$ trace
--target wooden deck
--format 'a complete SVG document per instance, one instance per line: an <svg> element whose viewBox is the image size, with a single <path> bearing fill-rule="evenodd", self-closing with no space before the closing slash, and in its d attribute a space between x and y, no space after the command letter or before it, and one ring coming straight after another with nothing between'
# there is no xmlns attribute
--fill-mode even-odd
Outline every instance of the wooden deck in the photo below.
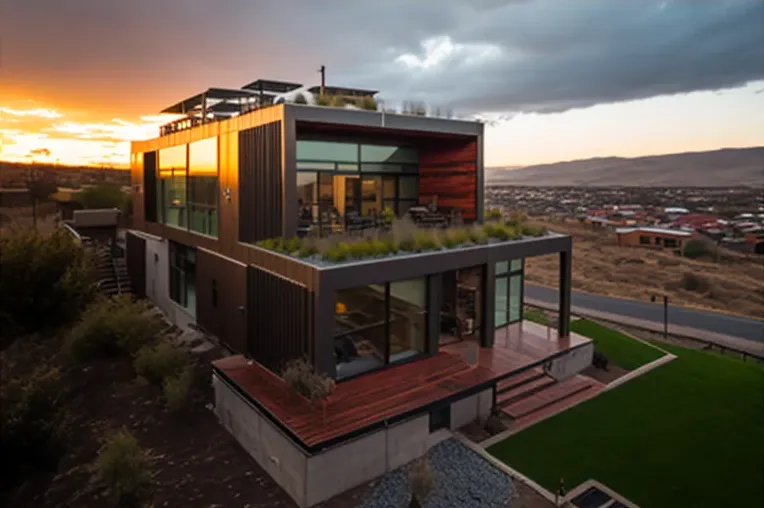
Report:
<svg viewBox="0 0 764 508"><path fill-rule="evenodd" d="M340 439L392 419L401 418L412 412L472 389L489 388L493 382L530 367L553 355L590 341L578 336L560 341L554 336L549 340L538 333L525 333L525 326L521 336L499 343L492 349L480 348L473 342L462 342L442 347L438 354L338 383L327 404L313 403L290 391L280 378L255 362L248 361L240 355L217 360L213 365L222 377L235 385L309 449L318 449ZM531 326L530 332L538 332Z"/></svg>

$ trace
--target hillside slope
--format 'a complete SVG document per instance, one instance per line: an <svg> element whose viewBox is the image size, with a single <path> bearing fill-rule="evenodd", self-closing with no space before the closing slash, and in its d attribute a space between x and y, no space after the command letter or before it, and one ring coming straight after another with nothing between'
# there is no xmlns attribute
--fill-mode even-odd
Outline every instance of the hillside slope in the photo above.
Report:
<svg viewBox="0 0 764 508"><path fill-rule="evenodd" d="M498 183L516 185L549 186L643 186L647 187L698 186L721 187L748 185L755 186L764 185L764 147L737 149L724 149L713 151L684 153L634 158L608 157L531 166L520 169L488 168L486 178L487 183Z"/></svg>

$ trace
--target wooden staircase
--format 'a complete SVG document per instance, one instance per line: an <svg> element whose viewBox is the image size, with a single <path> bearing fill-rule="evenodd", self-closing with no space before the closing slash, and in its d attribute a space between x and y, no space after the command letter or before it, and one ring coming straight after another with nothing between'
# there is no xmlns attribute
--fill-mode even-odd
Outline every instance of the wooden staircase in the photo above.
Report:
<svg viewBox="0 0 764 508"><path fill-rule="evenodd" d="M95 260L95 273L101 293L108 297L124 294L132 294L132 290L124 257L115 257L110 247L87 242L83 238L83 244L93 249Z"/></svg>
<svg viewBox="0 0 764 508"><path fill-rule="evenodd" d="M524 372L506 379L497 384L496 399L496 407L513 420L513 425L527 425L563 410L591 397L600 391L603 386L593 379L581 375L562 381L557 381L543 372L539 367Z"/></svg>

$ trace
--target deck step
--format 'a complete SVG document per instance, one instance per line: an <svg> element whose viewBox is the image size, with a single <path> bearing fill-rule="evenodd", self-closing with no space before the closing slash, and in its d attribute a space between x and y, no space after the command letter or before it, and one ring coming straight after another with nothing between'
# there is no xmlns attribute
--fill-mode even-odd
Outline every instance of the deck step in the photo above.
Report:
<svg viewBox="0 0 764 508"><path fill-rule="evenodd" d="M496 395L496 406L503 407L512 405L548 388L557 383L554 379L545 375L532 381L524 383L514 388Z"/></svg>
<svg viewBox="0 0 764 508"><path fill-rule="evenodd" d="M554 386L539 392L530 397L520 400L515 403L503 408L504 412L516 420L523 418L585 392L593 387L593 383L587 381L571 380L574 382L559 383Z"/></svg>
<svg viewBox="0 0 764 508"><path fill-rule="evenodd" d="M505 393L524 384L537 380L545 376L545 373L540 369L530 369L505 379L497 383L496 390L497 395Z"/></svg>

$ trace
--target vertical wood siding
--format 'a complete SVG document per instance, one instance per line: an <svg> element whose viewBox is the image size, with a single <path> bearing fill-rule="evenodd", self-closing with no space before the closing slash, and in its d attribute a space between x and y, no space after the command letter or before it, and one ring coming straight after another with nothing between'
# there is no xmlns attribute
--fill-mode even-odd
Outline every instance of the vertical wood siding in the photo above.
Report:
<svg viewBox="0 0 764 508"><path fill-rule="evenodd" d="M420 202L424 204L430 203L436 195L438 207L450 207L460 209L465 220L471 221L477 219L477 137L465 140L444 139L423 144L420 150Z"/></svg>
<svg viewBox="0 0 764 508"><path fill-rule="evenodd" d="M282 235L282 159L281 122L279 121L244 130L239 132L239 241L249 243Z"/></svg>
<svg viewBox="0 0 764 508"><path fill-rule="evenodd" d="M303 356L309 356L311 352L309 346L312 329L310 325L312 317L312 294L306 287L251 265L248 269L248 318L249 328L247 349L252 358L273 371L279 372L286 361Z"/></svg>

